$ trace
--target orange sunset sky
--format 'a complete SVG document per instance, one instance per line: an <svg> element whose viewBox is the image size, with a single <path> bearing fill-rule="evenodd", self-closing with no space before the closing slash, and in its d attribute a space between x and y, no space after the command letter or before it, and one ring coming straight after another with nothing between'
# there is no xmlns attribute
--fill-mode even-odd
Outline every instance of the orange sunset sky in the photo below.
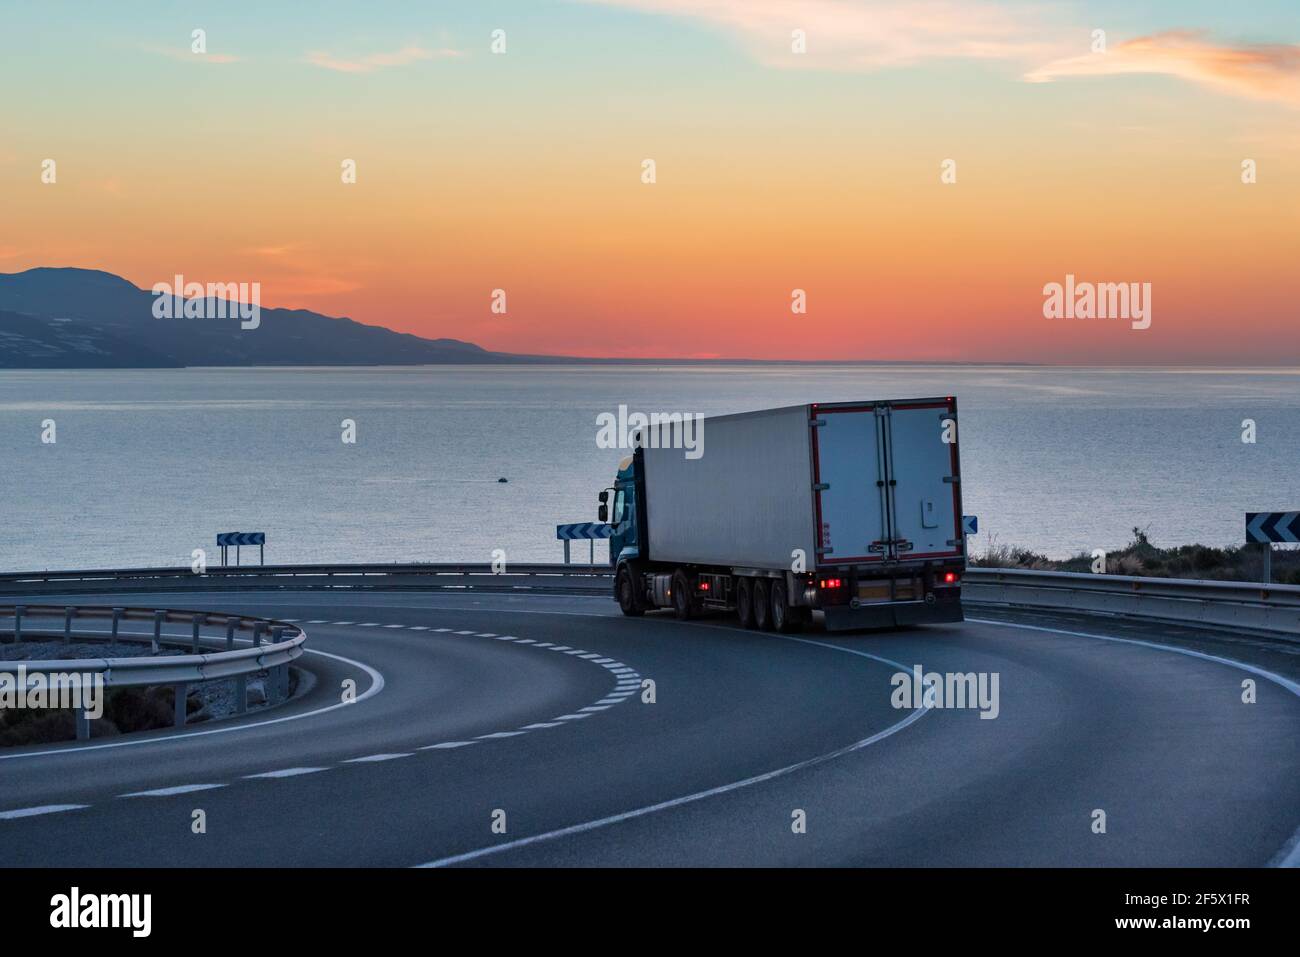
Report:
<svg viewBox="0 0 1300 957"><path fill-rule="evenodd" d="M146 288L181 272L189 281L261 282L263 306L298 306L431 337L452 336L502 351L597 356L720 357L1151 364L1300 362L1300 15L1295 2L1066 3L749 0L512 3L4 4L0 34L0 272L55 265L108 269ZM1070 273L1082 281L1152 283L1152 328L1134 331L1125 320L1044 319L1043 286ZM807 315L791 314L792 289L806 290ZM489 311L496 288L507 291L507 314ZM42 161L57 161L57 182L42 183ZM341 163L356 161L356 183L342 183ZM956 161L956 183L940 181L944 160ZM656 182L642 182L643 160L654 159ZM1254 161L1257 182L1242 183L1243 161ZM205 30L206 52L193 52L193 30ZM494 30L504 30L505 52L492 51ZM1093 51L1096 29L1105 30L1105 52Z"/></svg>

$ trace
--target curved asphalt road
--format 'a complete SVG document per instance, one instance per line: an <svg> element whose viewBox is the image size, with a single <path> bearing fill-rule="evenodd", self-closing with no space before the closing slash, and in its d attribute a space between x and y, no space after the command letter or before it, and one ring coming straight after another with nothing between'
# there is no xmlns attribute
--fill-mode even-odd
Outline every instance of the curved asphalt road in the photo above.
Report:
<svg viewBox="0 0 1300 957"><path fill-rule="evenodd" d="M964 623L879 634L778 636L739 630L721 619L687 624L654 616L625 621L608 598L463 594L249 593L114 596L113 602L255 613L300 620L308 631L313 688L290 704L258 716L158 735L95 739L87 745L0 750L0 839L8 866L474 865L1007 865L1254 866L1294 860L1300 805L1300 648L1279 643L1225 640L1187 630L1054 618ZM899 711L890 706L892 674L916 664L937 672L998 672L1001 714L989 721L973 710ZM1255 672L1134 641L1175 645L1247 663ZM1257 704L1240 701L1245 678L1258 683ZM193 810L206 812L206 834L191 833ZM1106 811L1106 834L1093 834L1093 810ZM337 707L348 680L362 700ZM655 704L640 699L644 679L654 680ZM791 831L794 811L806 814L806 834ZM497 810L504 811L505 834L492 830Z"/></svg>

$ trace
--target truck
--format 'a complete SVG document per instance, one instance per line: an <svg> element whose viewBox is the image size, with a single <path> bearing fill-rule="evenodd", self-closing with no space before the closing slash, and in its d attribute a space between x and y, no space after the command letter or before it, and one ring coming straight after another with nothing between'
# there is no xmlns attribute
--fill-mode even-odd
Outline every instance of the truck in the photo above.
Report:
<svg viewBox="0 0 1300 957"><path fill-rule="evenodd" d="M671 608L681 620L714 612L735 614L744 627L789 632L818 621L831 631L962 621L961 582L965 567L956 399L949 397L807 404L689 421L679 414L651 417L630 435L631 453L620 462L612 485L599 492L598 520L608 525L615 598L625 616L639 616L652 609Z"/></svg>

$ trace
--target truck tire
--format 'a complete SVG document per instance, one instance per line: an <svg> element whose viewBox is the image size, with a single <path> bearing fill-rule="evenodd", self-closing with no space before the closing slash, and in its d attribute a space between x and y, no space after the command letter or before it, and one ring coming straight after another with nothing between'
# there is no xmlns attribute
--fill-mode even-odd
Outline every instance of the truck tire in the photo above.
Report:
<svg viewBox="0 0 1300 957"><path fill-rule="evenodd" d="M694 597L686 574L679 568L675 573L672 580L672 593L673 607L677 618L681 620L689 620L695 617L696 611Z"/></svg>
<svg viewBox="0 0 1300 957"><path fill-rule="evenodd" d="M624 567L618 573L616 585L616 597L623 615L630 617L638 617L643 615L645 610L638 598L636 590L636 584L628 568Z"/></svg>
<svg viewBox="0 0 1300 957"><path fill-rule="evenodd" d="M785 581L777 580L772 582L770 589L770 620L775 631L782 633L791 633L799 630L799 622L794 609L789 605Z"/></svg>
<svg viewBox="0 0 1300 957"><path fill-rule="evenodd" d="M753 580L752 597L753 610L756 627L761 630L771 630L772 624L770 597L770 590L767 580L763 578L757 578Z"/></svg>
<svg viewBox="0 0 1300 957"><path fill-rule="evenodd" d="M735 591L736 597L736 609L739 622L744 628L751 629L756 627L754 612L752 586L751 579L744 577L737 577Z"/></svg>

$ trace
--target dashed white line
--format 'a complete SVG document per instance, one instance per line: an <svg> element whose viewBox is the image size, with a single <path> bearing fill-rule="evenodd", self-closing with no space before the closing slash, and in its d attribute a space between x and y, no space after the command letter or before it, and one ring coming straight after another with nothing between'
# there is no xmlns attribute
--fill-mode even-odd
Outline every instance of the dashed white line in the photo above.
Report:
<svg viewBox="0 0 1300 957"><path fill-rule="evenodd" d="M476 743L472 741L454 741L452 742L444 742L420 747L416 750L430 750L453 749L468 746Z"/></svg>
<svg viewBox="0 0 1300 957"><path fill-rule="evenodd" d="M327 768L321 767L296 767L281 770L245 775L244 777L248 779L273 779L293 777L308 774L315 773L327 770Z"/></svg>
<svg viewBox="0 0 1300 957"><path fill-rule="evenodd" d="M4 811L0 811L0 820L6 820L23 818L40 815L86 808L90 805L80 804L54 804Z"/></svg>
<svg viewBox="0 0 1300 957"><path fill-rule="evenodd" d="M146 790L124 794L120 797L164 797L210 790L221 788L227 785L223 783L206 783L198 784L183 785Z"/></svg>
<svg viewBox="0 0 1300 957"><path fill-rule="evenodd" d="M383 753L348 759L342 763L374 763L412 756L410 752L403 753Z"/></svg>
<svg viewBox="0 0 1300 957"><path fill-rule="evenodd" d="M489 733L477 736L477 739L482 740L505 738L517 736L527 732L520 730L518 731L506 731Z"/></svg>

